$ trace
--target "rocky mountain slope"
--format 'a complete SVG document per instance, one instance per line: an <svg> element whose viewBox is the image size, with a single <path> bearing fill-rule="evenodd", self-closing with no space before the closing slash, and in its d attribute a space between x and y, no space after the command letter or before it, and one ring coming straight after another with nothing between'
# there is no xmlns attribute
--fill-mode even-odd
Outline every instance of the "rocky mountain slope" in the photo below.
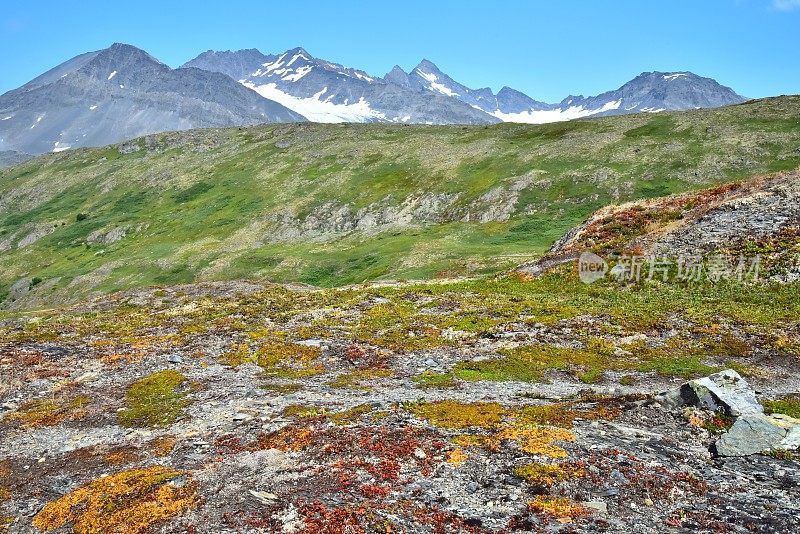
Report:
<svg viewBox="0 0 800 534"><path fill-rule="evenodd" d="M0 168L12 166L21 163L30 159L34 156L20 152L14 151L0 151Z"/></svg>
<svg viewBox="0 0 800 534"><path fill-rule="evenodd" d="M712 110L603 118L546 125L441 126L433 127L372 124L314 124L268 125L242 129L199 130L149 136L114 146L50 154L0 172L0 283L5 307L44 306L131 287L199 281L252 278L330 286L372 280L413 279L491 274L540 257L559 238L602 206L709 187L759 174L800 168L800 98L785 97Z"/></svg>
<svg viewBox="0 0 800 534"><path fill-rule="evenodd" d="M315 122L383 122L449 124L455 123L474 124L498 122L499 120L457 100L436 94L423 94L369 75L365 72L316 58L301 48L295 48L278 55L265 55L253 49L234 52L205 52L184 65L226 74L265 97L283 104Z"/></svg>
<svg viewBox="0 0 800 534"><path fill-rule="evenodd" d="M0 151L16 151L34 154L59 151L84 146L102 146L150 133L208 127L253 125L258 123L304 121L303 117L277 103L267 100L223 75L192 68L171 69L143 51L129 45L115 44L108 49L81 55L58 66L21 87L0 96Z"/></svg>
<svg viewBox="0 0 800 534"><path fill-rule="evenodd" d="M708 190L602 208L557 242L541 260L520 267L519 271L540 272L543 266L557 265L560 259L569 261L585 250L610 258L632 254L674 258L708 257L719 255L731 258L759 256L761 275L784 281L800 280L800 210L797 206L800 199L800 173L795 171L753 178L746 181L732 183Z"/></svg>

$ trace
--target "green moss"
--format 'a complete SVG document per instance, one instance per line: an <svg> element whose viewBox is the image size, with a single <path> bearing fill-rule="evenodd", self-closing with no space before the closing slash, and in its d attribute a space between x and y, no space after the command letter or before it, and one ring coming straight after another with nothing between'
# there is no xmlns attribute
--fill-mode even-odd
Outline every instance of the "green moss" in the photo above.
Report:
<svg viewBox="0 0 800 534"><path fill-rule="evenodd" d="M431 371L425 371L413 378L413 380L418 388L425 389L445 389L459 387L452 374L446 373L435 373Z"/></svg>
<svg viewBox="0 0 800 534"><path fill-rule="evenodd" d="M505 355L502 359L461 362L454 367L455 376L464 380L511 381L540 382L544 380L544 374L550 370L573 371L579 379L591 383L598 381L602 378L604 369L617 367L623 363L609 358L608 345L604 341L595 340L588 343L586 349L568 349L544 345L530 345L500 352Z"/></svg>
<svg viewBox="0 0 800 534"><path fill-rule="evenodd" d="M126 403L129 407L118 413L118 418L121 425L129 427L135 426L146 427L167 427L173 424L181 415L190 402L187 398L188 392L184 388L187 382L187 378L175 370L165 370L148 376L133 383L129 388L126 395Z"/></svg>
<svg viewBox="0 0 800 534"><path fill-rule="evenodd" d="M694 378L714 373L721 369L704 364L699 356L667 356L656 357L641 363L637 366L637 370L644 372L649 372L654 371L659 374L664 376L688 378Z"/></svg>
<svg viewBox="0 0 800 534"><path fill-rule="evenodd" d="M619 383L622 385L627 386L631 386L635 385L636 381L636 380L635 376L631 375L625 375L621 377L620 376Z"/></svg>
<svg viewBox="0 0 800 534"><path fill-rule="evenodd" d="M265 384L261 386L261 389L272 392L283 394L289 394L294 393L304 388L301 384L292 383L290 384Z"/></svg>
<svg viewBox="0 0 800 534"><path fill-rule="evenodd" d="M782 399L774 400L764 400L762 403L767 413L779 413L788 415L792 417L800 419L800 395L796 395L792 396L789 396Z"/></svg>
<svg viewBox="0 0 800 534"><path fill-rule="evenodd" d="M283 409L282 414L287 417L299 418L301 419L328 416L328 412L323 407L319 407L301 404L292 404Z"/></svg>
<svg viewBox="0 0 800 534"><path fill-rule="evenodd" d="M390 369L362 369L348 372L341 374L326 384L330 387L335 388L369 389L369 385L363 383L371 380L391 377L395 374Z"/></svg>

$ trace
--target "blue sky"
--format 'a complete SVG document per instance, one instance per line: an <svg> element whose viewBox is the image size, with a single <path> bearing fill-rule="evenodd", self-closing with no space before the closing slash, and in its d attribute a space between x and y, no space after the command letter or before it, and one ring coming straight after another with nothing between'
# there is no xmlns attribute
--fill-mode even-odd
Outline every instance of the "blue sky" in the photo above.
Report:
<svg viewBox="0 0 800 534"><path fill-rule="evenodd" d="M138 0L134 2L4 0L0 15L0 93L16 87L61 62L83 52L104 48L116 41L138 45L174 68L206 49L257 48L264 52L279 52L300 45L314 55L383 76L395 63L409 71L425 56L458 81L472 87L509 85L541 100L558 101L569 94L591 95L615 88L645 70L687 70L715 78L744 95L754 97L800 92L800 0L672 0L668 1L556 0L427 1L405 0L396 2L339 0L282 2L233 0L215 3Z"/></svg>

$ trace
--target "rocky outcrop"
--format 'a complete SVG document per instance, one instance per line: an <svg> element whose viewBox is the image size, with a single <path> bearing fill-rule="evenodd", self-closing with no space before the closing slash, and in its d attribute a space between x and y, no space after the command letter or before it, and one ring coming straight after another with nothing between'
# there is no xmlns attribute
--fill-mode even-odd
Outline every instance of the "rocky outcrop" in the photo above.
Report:
<svg viewBox="0 0 800 534"><path fill-rule="evenodd" d="M637 201L600 209L585 222L556 242L544 258L518 267L518 271L537 274L546 270L552 259L568 256L577 257L581 252L588 251L607 257L631 254L656 257L685 258L720 254L729 258L737 258L740 254L759 255L762 266L768 267L772 277L780 282L800 279L800 271L794 253L800 243L800 170L757 177L744 182L737 182L702 191L649 200Z"/></svg>
<svg viewBox="0 0 800 534"><path fill-rule="evenodd" d="M740 376L736 371L729 369L715 374L688 382L676 390L661 394L656 398L664 405L671 408L689 405L712 411L721 411L731 416L755 415L763 414L763 408L756 398L755 394L745 379Z"/></svg>
<svg viewBox="0 0 800 534"><path fill-rule="evenodd" d="M772 451L796 451L800 446L800 420L783 414L764 415L764 410L750 386L737 372L729 369L712 375L687 382L677 389L662 393L656 396L656 400L668 409L691 407L724 414L736 418L733 424L716 442L712 448L716 455L724 457L747 456Z"/></svg>
<svg viewBox="0 0 800 534"><path fill-rule="evenodd" d="M738 418L731 428L715 443L716 455L729 457L736 456L747 456L773 450L797 450L800 445L800 420L781 414L776 414L771 416L757 415L749 415Z"/></svg>

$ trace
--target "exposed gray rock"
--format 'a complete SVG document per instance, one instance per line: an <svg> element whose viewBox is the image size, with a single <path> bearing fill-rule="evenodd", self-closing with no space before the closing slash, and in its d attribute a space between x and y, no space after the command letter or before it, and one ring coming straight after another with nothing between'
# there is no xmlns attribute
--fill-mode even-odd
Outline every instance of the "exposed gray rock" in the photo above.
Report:
<svg viewBox="0 0 800 534"><path fill-rule="evenodd" d="M0 168L8 167L16 165L24 162L34 157L35 156L21 152L10 150L12 151L0 151Z"/></svg>
<svg viewBox="0 0 800 534"><path fill-rule="evenodd" d="M755 193L733 198L708 212L695 223L689 226L679 228L663 236L654 246L653 253L657 255L686 256L725 248L746 238L758 239L779 233L783 228L800 224L800 180L791 177L787 179L774 181Z"/></svg>
<svg viewBox="0 0 800 534"><path fill-rule="evenodd" d="M740 376L736 371L729 369L709 376L691 381L683 385L679 389L660 394L657 398L662 404L669 408L676 408L682 406L689 405L714 411L723 411L730 416L753 415L763 414L763 408L756 398L755 394L745 379Z"/></svg>
<svg viewBox="0 0 800 534"><path fill-rule="evenodd" d="M777 414L772 416L756 415L749 415L738 418L734 424L715 444L716 453L720 456L746 456L774 449L781 449L785 447L784 442L790 430L798 428L800 421L784 415ZM797 435L795 430L793 436Z"/></svg>
<svg viewBox="0 0 800 534"><path fill-rule="evenodd" d="M87 242L91 243L108 245L121 240L127 234L128 228L127 226L119 226L121 227L116 227L110 230L105 230L103 229L94 231L87 236Z"/></svg>
<svg viewBox="0 0 800 534"><path fill-rule="evenodd" d="M785 438L780 442L777 448L784 450L795 451L800 450L800 424L793 426L788 430Z"/></svg>

